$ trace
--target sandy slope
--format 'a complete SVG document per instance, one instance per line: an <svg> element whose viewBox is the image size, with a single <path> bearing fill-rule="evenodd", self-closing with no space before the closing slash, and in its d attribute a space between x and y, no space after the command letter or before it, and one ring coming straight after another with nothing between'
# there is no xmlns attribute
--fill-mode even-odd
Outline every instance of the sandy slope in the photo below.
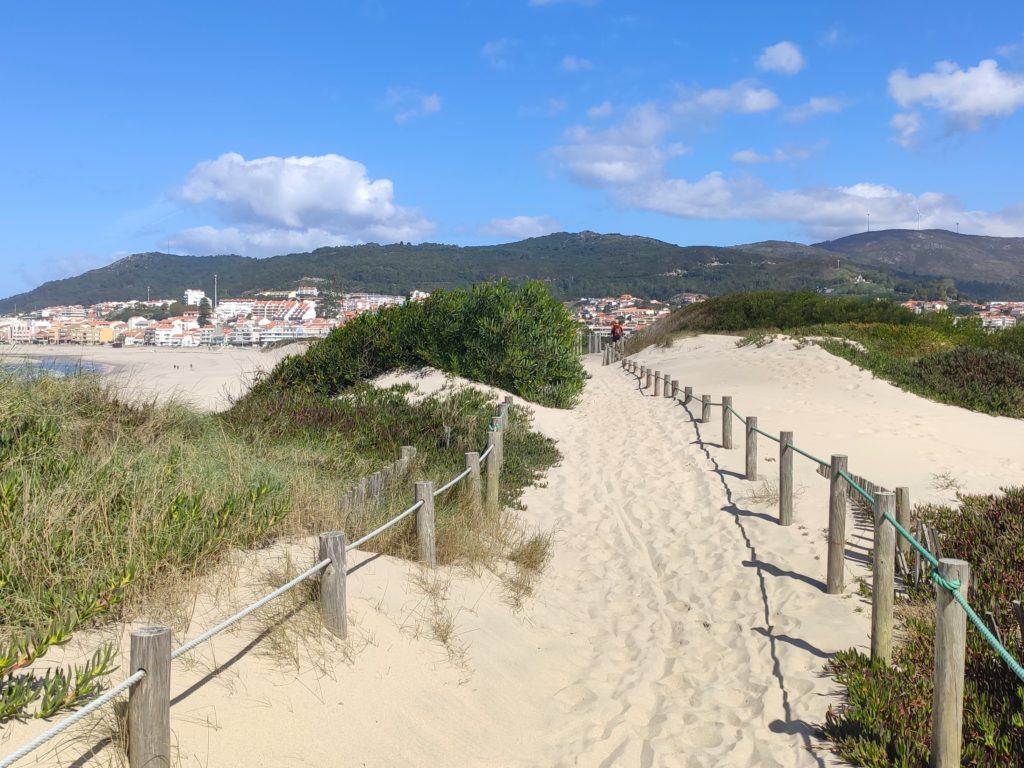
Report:
<svg viewBox="0 0 1024 768"><path fill-rule="evenodd" d="M456 630L453 654L431 638L429 625L436 608L417 583L418 567L384 558L370 559L349 578L352 639L345 649L314 642L297 672L268 638L256 639L259 621L223 636L174 667L172 723L179 764L277 766L817 766L837 764L812 737L836 691L820 670L828 655L841 648L867 645L869 605L855 592L870 534L850 522L847 595L829 596L823 593L827 485L808 462L797 461L796 525L778 527L773 507L746 498L758 484L742 481L743 451L719 448L719 416L701 426L680 403L646 396L622 370L590 361L591 380L579 407L569 412L537 408L537 428L557 438L566 460L525 496L530 521L557 532L556 553L534 599L520 615L508 609L496 578L441 572ZM778 344L761 349L737 349L728 337L698 337L668 350L648 350L640 358L704 392L733 394L740 413L758 415L763 429L794 429L798 444L820 455L847 451L854 470L884 484L910 484L914 498L942 496L930 486L933 467L955 469L969 490L989 490L1024 477L1022 463L1007 450L1024 438L1024 424L937 405L892 388L817 349ZM188 637L245 603L246 590L212 592L207 586ZM97 741L95 733L38 756L46 764L70 765ZM257 574L281 554L275 550L243 556L236 573ZM4 727L2 754L41 728L40 723ZM764 440L758 469L766 479L777 473L774 446ZM104 765L112 750L102 749L77 765ZM312 560L312 541L297 550L307 563ZM439 386L441 376L419 380L424 389Z"/></svg>

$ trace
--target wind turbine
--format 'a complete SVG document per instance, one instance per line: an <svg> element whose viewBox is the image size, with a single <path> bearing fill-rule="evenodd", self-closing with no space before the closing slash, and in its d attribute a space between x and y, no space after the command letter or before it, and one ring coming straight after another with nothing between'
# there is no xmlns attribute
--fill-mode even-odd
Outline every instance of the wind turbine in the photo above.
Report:
<svg viewBox="0 0 1024 768"><path fill-rule="evenodd" d="M918 226L917 227L920 232L921 229L921 213L919 208L916 204L917 222Z"/></svg>

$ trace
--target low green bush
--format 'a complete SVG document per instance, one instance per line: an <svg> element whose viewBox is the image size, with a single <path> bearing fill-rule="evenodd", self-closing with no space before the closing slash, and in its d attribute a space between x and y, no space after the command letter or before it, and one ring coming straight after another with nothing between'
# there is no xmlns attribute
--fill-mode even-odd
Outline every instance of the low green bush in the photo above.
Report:
<svg viewBox="0 0 1024 768"><path fill-rule="evenodd" d="M892 667L873 662L855 650L836 654L829 669L846 688L846 704L829 711L823 730L843 758L868 768L923 768L929 765L934 661L934 594L928 581L910 593L908 601L899 605L904 637L895 650ZM1000 495L961 496L959 507L927 506L916 511L943 535L943 555L966 560L972 565L968 599L978 613L991 612L1011 654L1019 660L1024 658L1024 648L1010 602L1024 596L1024 489L1013 488ZM973 626L969 625L967 637L962 764L970 768L1019 767L1024 750L1024 686Z"/></svg>
<svg viewBox="0 0 1024 768"><path fill-rule="evenodd" d="M426 301L408 303L359 316L314 345L303 355L283 360L254 391L300 388L322 396L331 397L360 382L396 369L430 367L510 391L530 401L554 407L570 407L577 401L586 377L575 351L576 324L541 282L530 282L516 286L503 282L479 284L468 290L436 291Z"/></svg>

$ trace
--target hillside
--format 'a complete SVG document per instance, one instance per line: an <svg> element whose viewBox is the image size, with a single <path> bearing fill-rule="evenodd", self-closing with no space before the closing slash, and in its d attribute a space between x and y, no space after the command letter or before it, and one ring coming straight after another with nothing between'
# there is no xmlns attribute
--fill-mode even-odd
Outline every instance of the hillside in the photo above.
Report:
<svg viewBox="0 0 1024 768"><path fill-rule="evenodd" d="M345 246L259 259L231 255L200 257L154 253L136 254L78 276L45 283L36 289L0 300L0 313L61 304L87 304L105 300L126 300L152 297L179 297L188 286L213 292L213 275L217 273L220 298L293 287L314 280L322 287L339 291L371 291L402 294L414 290L461 287L502 277L543 280L558 298L627 293L666 299L685 290L717 295L740 290L792 290L830 288L834 293L883 294L894 290L925 295L937 289L926 280L892 275L888 266L860 268L856 261L870 262L869 256L848 257L836 263L835 254L823 248L773 242L728 248L707 246L682 247L645 237L585 232L555 234L502 245L465 247L437 243Z"/></svg>
<svg viewBox="0 0 1024 768"><path fill-rule="evenodd" d="M853 262L885 270L902 277L915 278L952 278L963 292L984 298L1013 295L1019 297L1024 293L1024 238L1008 238L968 235L934 229L930 230L887 230L861 233L815 244L813 248L842 254Z"/></svg>

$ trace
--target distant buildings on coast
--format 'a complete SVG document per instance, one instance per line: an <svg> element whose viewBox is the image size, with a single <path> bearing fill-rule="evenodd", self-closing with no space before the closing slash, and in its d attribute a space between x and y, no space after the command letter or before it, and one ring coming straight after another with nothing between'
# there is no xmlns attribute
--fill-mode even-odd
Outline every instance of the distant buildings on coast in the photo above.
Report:
<svg viewBox="0 0 1024 768"><path fill-rule="evenodd" d="M333 329L366 312L377 311L383 307L426 298L429 294L415 290L410 297L369 293L347 293L324 298L316 287L300 287L294 291L264 293L258 298L224 298L214 303L201 290L187 289L181 299L162 299L130 302L106 301L91 305L53 306L15 316L0 316L0 343L50 345L70 344L89 345L183 347L216 346L266 346L280 341L324 338Z"/></svg>
<svg viewBox="0 0 1024 768"><path fill-rule="evenodd" d="M572 306L573 318L598 335L609 335L612 324L616 322L622 323L626 335L642 330L670 312L676 306L704 301L707 297L702 294L684 293L674 297L673 303L641 299L628 294L623 294L617 297L589 298L582 298Z"/></svg>

